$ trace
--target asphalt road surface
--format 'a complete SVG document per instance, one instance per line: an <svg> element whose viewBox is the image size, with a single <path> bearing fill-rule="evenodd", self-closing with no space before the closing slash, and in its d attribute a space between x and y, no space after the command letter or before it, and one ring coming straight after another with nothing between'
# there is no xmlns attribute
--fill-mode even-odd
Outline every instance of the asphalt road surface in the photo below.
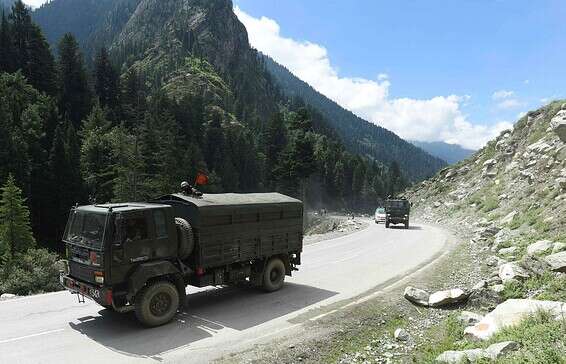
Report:
<svg viewBox="0 0 566 364"><path fill-rule="evenodd" d="M300 270L287 280L283 290L269 294L250 287L232 287L199 289L187 288L189 307L168 325L152 329L144 329L137 323L133 314L122 315L107 311L92 302L78 303L76 297L66 292L60 292L0 302L0 363L128 363L144 362L205 363L230 353L247 349L255 344L266 342L280 335L289 335L307 320L314 320L366 297L368 292L378 286L395 281L433 260L446 249L448 235L439 228L416 224L409 229L388 229L372 223L369 228L343 237L305 246Z"/></svg>

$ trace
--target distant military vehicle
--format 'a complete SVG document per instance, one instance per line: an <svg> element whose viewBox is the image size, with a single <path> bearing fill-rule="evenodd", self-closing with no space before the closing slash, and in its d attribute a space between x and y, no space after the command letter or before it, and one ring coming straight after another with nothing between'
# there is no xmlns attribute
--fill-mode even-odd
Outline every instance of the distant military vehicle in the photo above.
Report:
<svg viewBox="0 0 566 364"><path fill-rule="evenodd" d="M404 198L394 199L390 198L385 201L385 206L386 220L385 222L386 228L389 228L390 224L404 224L406 229L410 228L409 227L410 209L410 204L408 200Z"/></svg>
<svg viewBox="0 0 566 364"><path fill-rule="evenodd" d="M185 304L185 286L190 285L198 287L226 285L247 281L270 292L281 288L286 275L290 276L300 263L303 244L303 206L301 201L276 193L259 194L206 194L202 197L182 194L167 195L149 203L131 203L82 206L72 209L63 238L67 252L66 271L61 274L61 283L68 290L78 295L79 299L85 296L105 307L120 312L134 311L139 321L148 326L158 326L169 322L175 315L179 306Z"/></svg>

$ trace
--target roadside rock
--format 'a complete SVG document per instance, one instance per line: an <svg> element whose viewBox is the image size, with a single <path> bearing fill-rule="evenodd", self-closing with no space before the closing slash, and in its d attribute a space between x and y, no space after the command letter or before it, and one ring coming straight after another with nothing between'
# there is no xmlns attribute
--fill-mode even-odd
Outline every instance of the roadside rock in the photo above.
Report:
<svg viewBox="0 0 566 364"><path fill-rule="evenodd" d="M554 242L547 240L541 240L529 245L527 248L527 252L529 255L542 254L549 252L553 249Z"/></svg>
<svg viewBox="0 0 566 364"><path fill-rule="evenodd" d="M515 280L523 280L529 278L528 272L517 264L513 262L509 263L506 263L500 266L498 274L502 281L504 283L514 279Z"/></svg>
<svg viewBox="0 0 566 364"><path fill-rule="evenodd" d="M410 340L410 336L408 332L405 330L401 328L399 328L395 330L394 335L395 339L399 341L405 341L405 342Z"/></svg>
<svg viewBox="0 0 566 364"><path fill-rule="evenodd" d="M503 284L496 284L492 286L491 285L490 290L498 294L502 293L504 291L505 287Z"/></svg>
<svg viewBox="0 0 566 364"><path fill-rule="evenodd" d="M430 295L429 293L423 290L413 287L409 286L405 289L404 293L404 297L408 300L416 304L424 306L428 306L429 299Z"/></svg>
<svg viewBox="0 0 566 364"><path fill-rule="evenodd" d="M0 301L12 299L17 297L18 296L13 294L7 293L3 293L5 294L0 295Z"/></svg>
<svg viewBox="0 0 566 364"><path fill-rule="evenodd" d="M436 362L441 363L452 364L456 364L467 363L470 361L469 360L466 353L462 351L445 351L436 358Z"/></svg>
<svg viewBox="0 0 566 364"><path fill-rule="evenodd" d="M524 319L530 315L542 310L547 311L557 319L566 315L566 303L554 301L544 301L528 299L510 299L499 305L491 312L484 317L481 321L473 326L466 328L464 332L469 336L484 340L488 339L502 328L517 325Z"/></svg>
<svg viewBox="0 0 566 364"><path fill-rule="evenodd" d="M560 110L556 115L551 121L551 126L553 130L558 136L562 141L566 143L566 110Z"/></svg>
<svg viewBox="0 0 566 364"><path fill-rule="evenodd" d="M566 244L564 243L558 242L554 244L552 251L553 254L556 253L566 250Z"/></svg>
<svg viewBox="0 0 566 364"><path fill-rule="evenodd" d="M516 253L518 249L517 247L513 246L514 247L503 248L498 251L498 254L503 255L512 255Z"/></svg>
<svg viewBox="0 0 566 364"><path fill-rule="evenodd" d="M566 251L562 251L545 257L545 262L549 264L552 271L566 273Z"/></svg>
<svg viewBox="0 0 566 364"><path fill-rule="evenodd" d="M487 349L472 349L460 351L447 351L443 353L436 358L436 361L440 363L460 364L461 363L476 362L483 359L495 360L508 353L516 350L520 347L518 343L511 341L507 341L490 345Z"/></svg>
<svg viewBox="0 0 566 364"><path fill-rule="evenodd" d="M430 295L428 302L429 307L439 307L459 303L464 301L468 298L468 294L462 289L457 288L455 289L445 290L436 292Z"/></svg>
<svg viewBox="0 0 566 364"><path fill-rule="evenodd" d="M461 323L467 326L474 325L479 322L483 319L483 316L469 311L462 311L459 316L458 319Z"/></svg>
<svg viewBox="0 0 566 364"><path fill-rule="evenodd" d="M502 224L506 225L511 223L514 219L518 212L514 210L507 215L501 220L501 224Z"/></svg>
<svg viewBox="0 0 566 364"><path fill-rule="evenodd" d="M526 255L520 262L521 266L527 270L537 275L541 275L545 273L549 269L548 264L539 257L535 255Z"/></svg>

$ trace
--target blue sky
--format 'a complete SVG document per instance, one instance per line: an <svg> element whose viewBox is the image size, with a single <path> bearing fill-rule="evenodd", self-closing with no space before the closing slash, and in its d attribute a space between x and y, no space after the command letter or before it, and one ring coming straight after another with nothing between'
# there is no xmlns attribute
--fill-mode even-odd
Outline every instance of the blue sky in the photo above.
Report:
<svg viewBox="0 0 566 364"><path fill-rule="evenodd" d="M480 147L502 130L510 127L524 112L536 108L553 99L566 97L563 86L566 82L566 0L468 0L464 1L432 0L383 1L379 0L234 0L235 11L248 30L251 45L271 56L322 93L364 118L392 130L407 139L451 142L474 148ZM44 0L26 0L28 4L39 6Z"/></svg>
<svg viewBox="0 0 566 364"><path fill-rule="evenodd" d="M365 0L352 1L312 0L235 0L237 14L247 27L252 45L269 54L331 98L365 118L389 128L409 139L450 141L476 148L516 120L521 113L537 107L551 99L564 97L563 86L566 80L566 63L564 57L566 45L566 1L479 0L470 1L387 1ZM309 45L322 47L326 54L313 56L313 63L323 58L339 79L363 80L381 85L381 94L375 90L373 107L369 101L360 106L353 98L368 95L340 95L341 91L352 94L357 88L339 90L332 81L326 85L317 85L322 74L308 71L309 64L294 64ZM282 48L291 53L289 41L295 42L299 50L291 59L279 54ZM429 112L430 118L419 114Z"/></svg>

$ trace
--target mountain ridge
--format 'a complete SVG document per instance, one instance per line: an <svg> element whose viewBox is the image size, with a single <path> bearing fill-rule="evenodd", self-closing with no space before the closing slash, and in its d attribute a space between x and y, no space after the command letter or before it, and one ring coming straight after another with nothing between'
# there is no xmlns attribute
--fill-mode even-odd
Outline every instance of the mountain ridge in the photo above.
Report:
<svg viewBox="0 0 566 364"><path fill-rule="evenodd" d="M157 76L149 82L158 83L184 67L186 53L203 55L231 85L239 87L234 93L239 97L235 102L234 116L248 120L267 119L281 101L281 95L271 86L272 78L277 81L285 96L290 97L294 96L272 72L265 73L260 69L264 66L271 71L268 61L249 46L246 30L234 13L232 2L227 0L202 1L198 0L171 0L156 2L152 0L121 0L111 10L106 9L105 20L97 20L98 29L93 30L80 42L91 55L98 46L105 45L109 48L116 64L143 70ZM343 109L339 113L339 119L325 111L324 102L314 103L306 99L306 103L322 113L328 126L335 130L349 151L365 156L388 165L394 161L399 163L404 174L412 181L420 180L433 174L446 165L443 161L429 155L387 130L376 126ZM34 12L34 17L50 35L48 39L53 40L51 25L42 14L47 13L50 7L60 7L71 0L57 0L43 6ZM261 127L261 122L251 121ZM335 103L334 110L340 107ZM355 132L358 127L362 132Z"/></svg>
<svg viewBox="0 0 566 364"><path fill-rule="evenodd" d="M442 142L410 141L411 143L427 152L428 153L441 159L445 161L449 164L454 164L470 157L475 151L470 149L466 149L459 145Z"/></svg>
<svg viewBox="0 0 566 364"><path fill-rule="evenodd" d="M386 162L397 161L405 171L409 171L409 176L413 181L429 177L442 167L446 166L446 162L425 152L421 149L404 140L389 130L374 124L359 117L350 111L345 109L327 97L317 91L311 86L294 75L287 69L266 55L262 55L268 70L279 84L287 95L291 97L298 96L304 99L306 103L314 107L327 117L331 125L343 137L344 133L352 136L343 141L355 152Z"/></svg>

